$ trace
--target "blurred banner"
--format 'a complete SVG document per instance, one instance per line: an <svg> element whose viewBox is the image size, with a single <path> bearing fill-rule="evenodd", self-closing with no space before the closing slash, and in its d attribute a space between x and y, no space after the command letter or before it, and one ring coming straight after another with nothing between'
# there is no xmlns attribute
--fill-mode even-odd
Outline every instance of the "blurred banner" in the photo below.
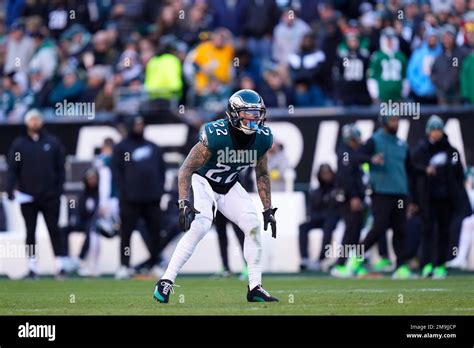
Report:
<svg viewBox="0 0 474 348"><path fill-rule="evenodd" d="M363 140L367 140L378 126L377 108L325 108L323 109L296 109L292 112L286 109L270 109L268 113L269 125L272 129L275 140L282 144L287 158L296 171L295 190L306 190L311 183L312 175L321 163L327 163L336 168L336 148L340 140L340 132L343 125L355 121L361 130ZM422 108L419 117L402 117L399 130L399 137L407 140L410 146L414 146L425 134L425 125L429 116L434 113L440 115L446 122L445 130L451 143L459 150L464 165L474 166L474 138L471 133L474 128L474 111L473 107L445 108L440 107ZM111 117L99 119L68 122L47 122L46 128L61 140L68 155L74 156L77 160L90 161L106 136L118 141L122 138L116 127L112 125L114 119ZM166 160L172 165L177 166L197 140L199 126L191 126L185 123L156 123L164 119L156 116L147 118L149 123L145 136L162 147L167 155ZM22 131L23 125L0 125L0 155L5 155L14 138Z"/></svg>

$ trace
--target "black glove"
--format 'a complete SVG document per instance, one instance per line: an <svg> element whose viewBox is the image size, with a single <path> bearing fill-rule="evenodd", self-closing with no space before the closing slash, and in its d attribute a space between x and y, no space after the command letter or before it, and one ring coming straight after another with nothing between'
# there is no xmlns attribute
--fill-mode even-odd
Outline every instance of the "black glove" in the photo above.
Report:
<svg viewBox="0 0 474 348"><path fill-rule="evenodd" d="M195 214L199 214L200 212L194 208L193 204L189 201L185 199L181 200L179 200L177 204L179 209L179 225L182 230L186 232L188 230L189 230L191 224L195 217Z"/></svg>
<svg viewBox="0 0 474 348"><path fill-rule="evenodd" d="M15 199L15 195L13 191L10 191L10 193L9 191L7 195L8 199L8 200L13 201Z"/></svg>
<svg viewBox="0 0 474 348"><path fill-rule="evenodd" d="M274 216L277 209L278 208L268 208L263 212L264 222L264 230L267 231L268 225L270 223L272 231L272 237L275 238L276 238L276 231L277 233L276 226L276 221Z"/></svg>

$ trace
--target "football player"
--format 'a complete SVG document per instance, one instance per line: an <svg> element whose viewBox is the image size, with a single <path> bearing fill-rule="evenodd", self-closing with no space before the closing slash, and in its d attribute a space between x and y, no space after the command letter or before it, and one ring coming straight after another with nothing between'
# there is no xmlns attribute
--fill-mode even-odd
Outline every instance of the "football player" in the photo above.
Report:
<svg viewBox="0 0 474 348"><path fill-rule="evenodd" d="M256 168L257 189L264 208L263 217L265 232L271 224L272 236L276 239L276 225L275 214L276 208L272 208L270 181L267 165L267 152L272 146L272 134L270 129L264 125L266 118L266 108L260 95L253 90L243 89L230 96L226 113L227 118L205 124L201 129L199 142L193 147L179 170L178 178L179 192L179 222L182 229L187 232L180 240L173 254L167 269L162 278L156 284L154 291L155 300L167 304L177 274L193 253L196 246L211 228L216 209L241 229L245 233L244 248L244 256L248 266L249 283L247 297L248 302L271 302L279 301L262 288L261 243L261 220L249 195L237 181L239 172L251 166ZM191 187L193 198L189 197Z"/></svg>

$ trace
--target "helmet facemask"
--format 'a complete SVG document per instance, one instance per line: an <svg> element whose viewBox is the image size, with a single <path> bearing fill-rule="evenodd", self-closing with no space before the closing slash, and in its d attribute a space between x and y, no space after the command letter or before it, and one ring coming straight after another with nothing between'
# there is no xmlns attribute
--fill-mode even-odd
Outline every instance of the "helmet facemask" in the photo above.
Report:
<svg viewBox="0 0 474 348"><path fill-rule="evenodd" d="M260 110L252 109L248 109L244 110L241 110L237 112L236 122L236 128L237 128L246 134L252 134L256 132L264 123L265 115L264 111Z"/></svg>

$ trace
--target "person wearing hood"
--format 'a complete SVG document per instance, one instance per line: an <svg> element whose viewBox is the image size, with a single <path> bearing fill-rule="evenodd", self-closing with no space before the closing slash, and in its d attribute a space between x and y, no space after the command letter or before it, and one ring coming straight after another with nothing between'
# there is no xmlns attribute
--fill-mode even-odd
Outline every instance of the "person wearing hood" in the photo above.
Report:
<svg viewBox="0 0 474 348"><path fill-rule="evenodd" d="M415 101L424 104L436 104L436 87L431 80L432 68L436 58L442 53L442 48L438 38L438 33L434 28L429 28L425 31L424 38L424 43L414 51L408 63L407 76L412 93Z"/></svg>
<svg viewBox="0 0 474 348"><path fill-rule="evenodd" d="M113 177L118 186L121 224L121 247L120 252L121 266L115 275L117 279L128 279L132 273L130 267L130 242L132 233L135 229L139 219L143 218L150 236L150 262L154 276L159 277L161 271L157 265L159 261L158 255L160 231L160 217L161 213L160 206L161 197L164 191L165 173L165 163L163 159L162 151L160 147L144 138L145 122L141 116L131 117L128 126L128 136L114 147L111 164Z"/></svg>
<svg viewBox="0 0 474 348"><path fill-rule="evenodd" d="M408 83L405 78L406 72L407 60L405 56L399 49L399 41L394 28L387 27L381 32L380 41L380 49L372 54L369 66L367 84L367 89L374 104L381 102L387 102L388 100L397 101L408 96L409 88Z"/></svg>
<svg viewBox="0 0 474 348"><path fill-rule="evenodd" d="M10 147L8 155L8 171L7 192L9 200L17 200L21 205L21 211L26 225L26 241L28 256L28 278L37 278L36 255L36 231L38 212L42 213L49 233L54 253L56 257L56 271L58 276L62 274L65 260L61 248L61 237L58 225L60 206L60 197L63 191L63 184L65 180L65 156L63 147L59 140L44 129L42 113L35 109L31 109L25 116L26 132L15 139Z"/></svg>
<svg viewBox="0 0 474 348"><path fill-rule="evenodd" d="M309 196L307 210L307 220L299 226L299 245L301 261L300 262L300 271L311 270L317 270L321 267L320 262L325 259L327 248L331 246L332 233L336 227L339 220L339 215L335 198L336 194L335 179L335 174L331 167L327 164L321 164L317 174L317 178L319 182L319 187L309 192ZM309 242L309 232L317 228L322 229L323 233L323 240L319 256L317 262L312 262L309 258L308 252Z"/></svg>
<svg viewBox="0 0 474 348"><path fill-rule="evenodd" d="M442 53L435 60L432 67L431 79L436 88L437 99L439 104L452 104L460 101L460 69L465 58L469 53L467 49L456 45L456 29L451 25L446 25L444 26L441 39L442 43Z"/></svg>
<svg viewBox="0 0 474 348"><path fill-rule="evenodd" d="M423 223L421 253L422 276L427 277L431 276L435 279L441 279L447 276L445 265L449 255L453 251L449 249L450 234L456 227L456 216L466 217L472 213L468 197L464 185L464 171L459 152L449 143L448 138L444 131L444 122L438 115L432 115L426 123L426 135L418 144L413 152L414 165L418 168L415 184L415 201L420 208L420 212ZM435 246L432 250L433 240Z"/></svg>

